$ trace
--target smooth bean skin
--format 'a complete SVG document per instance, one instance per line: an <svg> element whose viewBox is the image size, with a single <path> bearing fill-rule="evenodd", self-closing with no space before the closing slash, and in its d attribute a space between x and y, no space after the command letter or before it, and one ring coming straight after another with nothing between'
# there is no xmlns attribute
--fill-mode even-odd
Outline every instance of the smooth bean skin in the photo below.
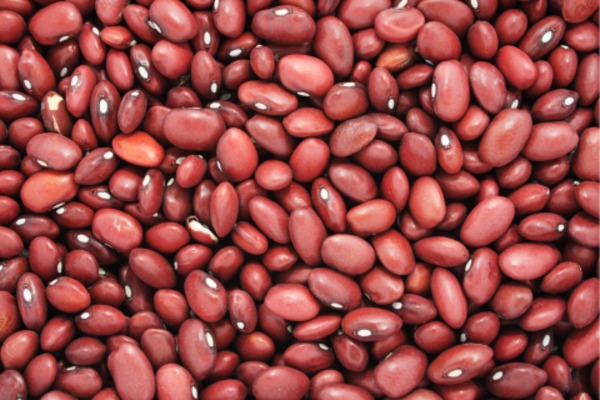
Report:
<svg viewBox="0 0 600 400"><path fill-rule="evenodd" d="M495 368L487 374L486 386L494 395L506 398L521 398L531 396L542 386L546 383L548 376L546 372L542 369L530 364L516 362L505 364Z"/></svg>
<svg viewBox="0 0 600 400"><path fill-rule="evenodd" d="M375 261L375 252L371 245L365 240L357 236L346 234L336 234L326 238L322 243L321 250L321 256L324 263L333 267L341 272L351 275L358 275L367 272L373 265Z"/></svg>
<svg viewBox="0 0 600 400"><path fill-rule="evenodd" d="M500 48L497 54L497 66L504 75L508 83L519 89L524 90L532 86L535 81L537 75L534 63L528 55L520 49L513 46L508 45Z"/></svg>
<svg viewBox="0 0 600 400"><path fill-rule="evenodd" d="M425 354L412 345L405 345L399 347L388 357L382 362L378 364L374 371L375 380L384 393L389 396L394 397L402 396L412 391L425 376L427 361ZM400 374L406 379L398 380L393 378Z"/></svg>
<svg viewBox="0 0 600 400"><path fill-rule="evenodd" d="M544 275L554 267L558 260L558 255L555 249L550 246L545 244L527 243L522 243L510 247L501 253L499 257L499 264L502 271L508 276L517 280L522 280L535 279Z"/></svg>
<svg viewBox="0 0 600 400"><path fill-rule="evenodd" d="M314 39L314 46L315 54L329 66L336 77L345 77L349 75L352 69L354 62L354 54L352 40L348 27L339 19L332 15L328 15L321 18L317 21Z"/></svg>
<svg viewBox="0 0 600 400"><path fill-rule="evenodd" d="M466 218L460 230L460 237L462 242L470 246L477 247L487 246L500 237L508 228L513 220L515 212L514 205L508 198L500 196L494 196L486 199L473 208Z"/></svg>
<svg viewBox="0 0 600 400"><path fill-rule="evenodd" d="M180 399L191 400L198 397L198 387L193 377L187 369L177 364L170 363L162 366L157 370L155 378L156 382L156 394L158 398L170 400Z"/></svg>
<svg viewBox="0 0 600 400"><path fill-rule="evenodd" d="M457 278L448 271L444 269L435 269L431 278L432 293L433 299L436 305L441 318L451 327L455 329L459 328L465 323L467 316L467 300L462 290L460 283Z"/></svg>
<svg viewBox="0 0 600 400"><path fill-rule="evenodd" d="M414 183L409 195L408 206L412 215L420 226L424 228L432 228L439 224L443 219L446 213L446 206L443 193L441 188L437 181L432 178L427 176L423 176L418 178Z"/></svg>
<svg viewBox="0 0 600 400"><path fill-rule="evenodd" d="M318 301L305 286L298 284L290 283L274 285L267 293L265 297L265 304L269 311L282 318L292 321L307 321L313 318L318 314L320 307Z"/></svg>
<svg viewBox="0 0 600 400"><path fill-rule="evenodd" d="M82 15L78 8L71 3L67 2L57 2L37 12L32 18L29 25L29 30L33 37L38 43L48 46L56 44L65 36L76 36L82 28ZM56 21L61 20L60 26L54 26L48 21Z"/></svg>
<svg viewBox="0 0 600 400"><path fill-rule="evenodd" d="M143 399L153 399L155 392L155 379L151 364L140 348L134 345L128 344L122 344L109 355L107 364L110 372L115 382L116 389L120 397L124 399L132 399L136 398Z"/></svg>
<svg viewBox="0 0 600 400"><path fill-rule="evenodd" d="M308 277L308 283L311 293L324 304L334 309L351 310L356 308L360 305L361 295L361 291L359 285L348 277L334 271L323 268L315 268L310 273Z"/></svg>
<svg viewBox="0 0 600 400"><path fill-rule="evenodd" d="M440 353L429 365L427 369L427 376L432 382L443 385L456 384L464 383L477 376L486 366L494 354L492 349L486 345L473 343L467 343L454 346Z"/></svg>
<svg viewBox="0 0 600 400"><path fill-rule="evenodd" d="M398 275L408 275L415 267L415 260L413 252L409 242L399 231L393 229L374 236L372 240L372 244L378 258L385 268L391 272Z"/></svg>
<svg viewBox="0 0 600 400"><path fill-rule="evenodd" d="M454 60L440 62L434 70L432 79L431 94L435 114L444 121L449 122L458 121L466 113L470 99L469 83L467 75L459 62Z"/></svg>
<svg viewBox="0 0 600 400"><path fill-rule="evenodd" d="M379 340L399 331L402 326L402 319L390 311L383 309L368 307L362 307L347 313L342 319L342 330L349 336L356 340L370 342Z"/></svg>
<svg viewBox="0 0 600 400"><path fill-rule="evenodd" d="M466 247L460 242L451 238L440 236L430 236L417 241L413 247L416 256L424 261L435 265L448 268L465 263L469 258L469 253Z"/></svg>
<svg viewBox="0 0 600 400"><path fill-rule="evenodd" d="M259 400L274 400L282 397L299 400L309 391L310 381L306 375L296 369L284 366L274 366L258 374L254 380L252 386L252 394Z"/></svg>

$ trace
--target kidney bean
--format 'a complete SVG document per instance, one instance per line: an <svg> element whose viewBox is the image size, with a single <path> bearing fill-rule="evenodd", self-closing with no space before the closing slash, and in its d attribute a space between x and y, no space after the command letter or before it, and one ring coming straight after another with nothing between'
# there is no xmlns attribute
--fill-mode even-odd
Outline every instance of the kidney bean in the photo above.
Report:
<svg viewBox="0 0 600 400"><path fill-rule="evenodd" d="M417 4L417 8L424 14L427 20L439 21L451 28L461 39L466 34L469 27L474 21L473 11L465 3L455 4L451 1L443 0L430 0L425 2Z"/></svg>
<svg viewBox="0 0 600 400"><path fill-rule="evenodd" d="M459 62L451 60L440 62L434 70L431 88L431 96L435 113L440 119L449 122L453 122L458 120L465 114L468 107L470 96L468 88L469 85L467 76Z"/></svg>
<svg viewBox="0 0 600 400"><path fill-rule="evenodd" d="M115 382L115 386L118 393L121 398L128 399L138 398L143 399L152 399L155 393L155 377L150 363L144 353L139 347L129 344L122 344L117 349L110 353L107 364L110 372Z"/></svg>
<svg viewBox="0 0 600 400"><path fill-rule="evenodd" d="M252 393L257 399L264 400L274 399L280 395L286 398L299 400L309 391L310 381L306 375L296 369L285 366L273 366L259 373L254 380L252 386Z"/></svg>
<svg viewBox="0 0 600 400"><path fill-rule="evenodd" d="M56 359L51 353L42 353L31 360L23 372L23 376L27 385L27 390L22 394L27 394L31 396L39 396L43 394L52 387L57 375L57 364Z"/></svg>
<svg viewBox="0 0 600 400"><path fill-rule="evenodd" d="M467 301L457 278L448 271L443 269L435 269L432 275L431 281L432 293L433 298L441 318L452 328L457 329L461 327L465 323L467 316Z"/></svg>
<svg viewBox="0 0 600 400"><path fill-rule="evenodd" d="M43 8L34 14L30 20L28 28L34 39L39 43L46 46L54 45L70 37L75 36L79 33L82 27L82 16L80 11L74 4L67 2L57 2ZM60 26L52 26L51 21L57 21L61 21Z"/></svg>
<svg viewBox="0 0 600 400"><path fill-rule="evenodd" d="M425 16L416 8L408 7L406 8L392 8L384 10L377 14L374 22L375 30L378 36L388 42L397 43L404 43L416 39L419 32L425 24Z"/></svg>
<svg viewBox="0 0 600 400"><path fill-rule="evenodd" d="M352 338L359 341L370 342L376 341L384 338L400 330L402 326L402 319L390 311L372 307L362 307L349 312L342 319L341 325L344 332Z"/></svg>
<svg viewBox="0 0 600 400"><path fill-rule="evenodd" d="M594 155L600 145L600 130L596 128L592 127L584 130L580 135L579 143L572 159L572 166L573 170L578 177L584 180L598 180L600 174L595 170L596 166L600 167L600 163L596 162Z"/></svg>
<svg viewBox="0 0 600 400"><path fill-rule="evenodd" d="M340 325L341 319L340 315L330 314L325 314L316 317L311 320L297 324L293 330L293 336L297 339L303 341L313 341L322 339L332 334L337 331Z"/></svg>
<svg viewBox="0 0 600 400"><path fill-rule="evenodd" d="M68 313L76 313L82 311L90 305L91 301L90 297L82 283L72 278L64 276L49 282L46 288L46 295L50 304L60 311Z"/></svg>
<svg viewBox="0 0 600 400"><path fill-rule="evenodd" d="M526 313L521 316L520 323L521 328L527 331L538 331L549 328L557 323L561 320L566 309L566 302L560 298L540 297L533 300L533 301Z"/></svg>
<svg viewBox="0 0 600 400"><path fill-rule="evenodd" d="M427 369L427 376L432 382L443 385L464 383L477 376L485 367L488 362L492 359L493 353L492 349L486 345L473 343L465 343L453 347L444 351L435 358L429 365Z"/></svg>
<svg viewBox="0 0 600 400"><path fill-rule="evenodd" d="M417 346L424 351L430 354L436 354L451 347L456 344L456 336L453 330L448 327L447 325L440 321L431 321L420 326L414 331L413 338L414 341Z"/></svg>
<svg viewBox="0 0 600 400"><path fill-rule="evenodd" d="M340 78L347 77L350 73L354 64L354 56L352 40L349 30L342 20L332 15L328 15L321 18L317 21L313 43L315 54L328 65L335 76Z"/></svg>
<svg viewBox="0 0 600 400"><path fill-rule="evenodd" d="M100 304L96 304L89 307L82 313L75 317L75 323L80 331L91 336L109 336L121 331L125 326L126 322L125 317L122 312L112 306Z"/></svg>
<svg viewBox="0 0 600 400"><path fill-rule="evenodd" d="M330 347L322 343L295 343L288 347L283 354L283 360L286 366L289 366L307 374L312 374L331 367L335 360L335 356Z"/></svg>
<svg viewBox="0 0 600 400"><path fill-rule="evenodd" d="M0 349L0 360L5 369L23 370L38 352L39 348L39 338L38 334L30 330L23 330L13 333L5 338Z"/></svg>
<svg viewBox="0 0 600 400"><path fill-rule="evenodd" d="M225 131L225 125L223 120L217 112L209 109L175 109L167 113L163 123L162 132L167 140L179 148L192 151L201 151L214 150L220 137ZM201 128L205 134L199 136L192 133Z"/></svg>
<svg viewBox="0 0 600 400"><path fill-rule="evenodd" d="M88 397L93 396L102 389L102 380L98 372L94 368L73 366L67 367L62 366L59 370L54 383L54 388L77 397L73 398Z"/></svg>
<svg viewBox="0 0 600 400"><path fill-rule="evenodd" d="M486 387L495 395L503 397L511 397L515 398L531 396L541 387L546 383L548 377L545 371L533 365L529 364L515 362L503 365L495 368L489 372L486 381Z"/></svg>
<svg viewBox="0 0 600 400"><path fill-rule="evenodd" d="M418 30L417 41L417 48L424 59L435 64L441 63L442 61L458 59L461 53L462 47L459 39L452 29L441 22L435 21L428 21Z"/></svg>
<svg viewBox="0 0 600 400"><path fill-rule="evenodd" d="M317 300L305 286L299 284L289 283L275 285L269 289L265 297L265 305L269 311L282 318L292 321L307 321L315 317L318 313L320 307Z"/></svg>
<svg viewBox="0 0 600 400"><path fill-rule="evenodd" d="M561 4L560 10L563 17L567 22L574 23L582 22L592 15L598 9L594 3L580 2L575 2L571 4Z"/></svg>
<svg viewBox="0 0 600 400"><path fill-rule="evenodd" d="M96 212L92 221L92 231L95 237L99 240L106 243L116 250L123 253L128 254L136 247L141 244L143 237L142 228L138 221L129 215L119 210L107 208Z"/></svg>
<svg viewBox="0 0 600 400"><path fill-rule="evenodd" d="M44 286L40 278L33 273L27 272L20 277L17 283L15 296L21 319L24 325L29 329L36 331L40 331L47 321L47 303Z"/></svg>
<svg viewBox="0 0 600 400"><path fill-rule="evenodd" d="M529 308L533 300L533 294L530 288L521 284L509 282L501 284L492 298L490 303L491 309L504 319L514 319L524 314Z"/></svg>
<svg viewBox="0 0 600 400"><path fill-rule="evenodd" d="M302 96L309 96L320 97L324 96L334 83L333 73L326 63L317 58L310 56L297 54L299 55L288 55L281 58L277 64L277 73L283 86L290 91Z"/></svg>
<svg viewBox="0 0 600 400"><path fill-rule="evenodd" d="M311 293L323 304L335 310L351 310L357 308L360 304L362 295L360 286L347 276L331 270L323 268L315 268L310 273L308 277L308 283Z"/></svg>
<svg viewBox="0 0 600 400"><path fill-rule="evenodd" d="M397 397L405 395L413 390L425 376L427 361L425 354L412 345L404 345L399 347L388 357L375 368L374 372L375 380L385 394L392 397ZM391 377L396 376L401 373L406 379L398 380Z"/></svg>
<svg viewBox="0 0 600 400"><path fill-rule="evenodd" d="M513 204L508 198L500 196L495 196L486 199L478 204L467 216L461 228L460 233L461 241L470 246L477 247L488 245L497 239L508 229L514 218L515 208ZM480 230L484 227L484 232ZM489 222L495 219L495 221Z"/></svg>
<svg viewBox="0 0 600 400"><path fill-rule="evenodd" d="M78 366L85 366L99 363L104 358L107 348L99 339L87 336L83 336L75 339L70 343L69 343L65 349L65 358L71 363Z"/></svg>

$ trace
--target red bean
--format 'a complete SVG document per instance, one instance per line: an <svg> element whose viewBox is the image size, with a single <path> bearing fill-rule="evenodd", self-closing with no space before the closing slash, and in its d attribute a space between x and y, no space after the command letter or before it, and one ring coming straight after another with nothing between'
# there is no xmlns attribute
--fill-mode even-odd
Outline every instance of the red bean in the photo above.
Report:
<svg viewBox="0 0 600 400"><path fill-rule="evenodd" d="M318 302L308 289L303 285L289 283L291 284L281 284L273 286L267 293L265 299L265 304L268 309L276 315L287 320L296 321L306 321L312 319L318 314L319 308Z"/></svg>
<svg viewBox="0 0 600 400"><path fill-rule="evenodd" d="M489 372L486 381L486 387L495 395L503 397L514 397L514 398L531 396L547 381L547 375L545 371L533 365L529 364L515 362L498 367Z"/></svg>
<svg viewBox="0 0 600 400"><path fill-rule="evenodd" d="M458 345L447 350L438 355L429 365L427 371L427 377L433 382L446 385L451 384L459 384L468 381L480 373L491 359L493 355L493 350L489 347L483 344L467 343Z"/></svg>
<svg viewBox="0 0 600 400"><path fill-rule="evenodd" d="M308 392L310 384L309 378L303 373L296 369L284 366L274 366L258 374L254 380L252 387L252 393L258 400L268 400L275 399L282 396L288 399L294 399L299 400Z"/></svg>
<svg viewBox="0 0 600 400"><path fill-rule="evenodd" d="M110 372L115 382L116 389L120 397L124 399L131 399L135 398L146 399L152 399L155 393L155 378L150 363L145 355L139 347L128 344L122 344L109 355L107 364Z"/></svg>
<svg viewBox="0 0 600 400"><path fill-rule="evenodd" d="M368 342L377 341L391 335L399 330L402 326L402 319L390 311L383 309L367 307L362 307L346 314L342 319L341 327L344 333L357 340Z"/></svg>
<svg viewBox="0 0 600 400"><path fill-rule="evenodd" d="M459 62L454 60L443 61L434 69L434 73L432 78L431 93L434 111L437 116L444 121L449 122L453 122L459 120L466 113L469 103L470 98L468 78L464 70Z"/></svg>
<svg viewBox="0 0 600 400"><path fill-rule="evenodd" d="M427 360L425 354L413 346L409 345L405 345L399 347L388 357L376 367L374 373L376 382L387 396L397 397L402 396L412 391L425 376ZM406 378L401 380L393 379L397 374L401 374Z"/></svg>

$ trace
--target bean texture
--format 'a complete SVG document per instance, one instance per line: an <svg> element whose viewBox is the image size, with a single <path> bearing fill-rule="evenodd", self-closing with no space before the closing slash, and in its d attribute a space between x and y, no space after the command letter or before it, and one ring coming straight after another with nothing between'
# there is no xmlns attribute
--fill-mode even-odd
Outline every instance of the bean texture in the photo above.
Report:
<svg viewBox="0 0 600 400"><path fill-rule="evenodd" d="M599 396L599 360L600 134L598 2L590 0L314 0L68 0L0 0L0 398L15 399L372 399L590 399Z"/></svg>

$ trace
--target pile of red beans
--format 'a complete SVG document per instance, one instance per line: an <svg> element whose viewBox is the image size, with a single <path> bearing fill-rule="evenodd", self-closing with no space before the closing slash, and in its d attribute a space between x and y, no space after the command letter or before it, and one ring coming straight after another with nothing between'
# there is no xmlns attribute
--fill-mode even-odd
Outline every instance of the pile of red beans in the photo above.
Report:
<svg viewBox="0 0 600 400"><path fill-rule="evenodd" d="M598 1L590 0L76 0L0 0L0 399L236 400L366 399L591 399L599 394L599 317L600 173Z"/></svg>

